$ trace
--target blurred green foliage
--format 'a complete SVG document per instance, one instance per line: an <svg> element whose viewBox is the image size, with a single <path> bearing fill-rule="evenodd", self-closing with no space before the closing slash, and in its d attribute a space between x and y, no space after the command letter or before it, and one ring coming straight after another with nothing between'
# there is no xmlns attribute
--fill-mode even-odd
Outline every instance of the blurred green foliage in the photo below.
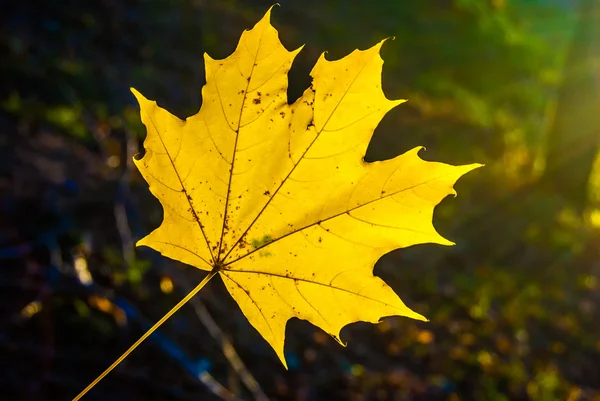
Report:
<svg viewBox="0 0 600 401"><path fill-rule="evenodd" d="M289 328L290 373L285 371L217 285L201 295L259 383L273 400L590 400L600 400L600 308L598 212L590 201L586 219L576 212L559 189L538 185L546 163L547 132L553 121L571 39L579 17L577 0L553 0L303 1L282 1L272 19L288 49L306 44L291 72L289 95L292 102L310 84L309 71L323 50L331 60L391 36L383 47L384 89L389 98L406 98L410 101L388 114L375 134L366 158L370 161L391 157L418 145L426 145L425 158L455 163L484 162L487 166L458 183L459 198L446 200L436 210L435 223L441 233L459 245L450 249L425 245L395 252L383 258L375 268L409 305L432 321L424 324L394 317L376 326L357 324L344 329L341 337L352 346L344 349L305 322L291 321ZM49 263L70 264L73 249L84 248L92 278L111 292L125 295L156 321L184 292L177 280L173 294L160 290L161 262L146 251L137 250L138 260L127 255L129 244L161 220L160 208L137 173L129 170L131 137L137 149L144 134L129 86L134 86L182 118L197 111L201 103L200 90L204 81L203 51L218 59L232 53L242 30L251 27L272 3L268 1L159 0L122 2L106 0L88 2L23 0L0 6L0 106L2 193L4 204L35 204L17 219L1 221L7 233L1 245L6 248L42 235L41 217L51 212L75 223L47 255L28 254L9 260L15 267L2 283L22 283ZM58 291L41 301L42 311L10 325L8 340L26 339L75 354L96 344L95 362L77 360L68 366L55 362L46 374L66 376L76 384L57 384L41 376L38 357L7 346L0 351L7 356L1 370L18 369L19 381L0 373L0 387L21 397L28 382L40 380L40 399L53 399L46 388L70 398L139 335L138 327L124 333L121 315L88 296ZM208 395L153 346L137 350L122 371L134 371L151 383L117 376L106 381L112 399L130 399L135 392L149 399L179 399L191 394ZM212 360L212 374L224 383L231 372L220 351L190 311L182 310L179 319L164 327L188 353ZM9 312L18 314L37 292L2 289ZM133 238L127 239L116 220L115 206L124 206ZM152 391L156 383L174 384L180 393ZM198 275L183 268L192 283ZM598 193L597 177L589 183Z"/></svg>

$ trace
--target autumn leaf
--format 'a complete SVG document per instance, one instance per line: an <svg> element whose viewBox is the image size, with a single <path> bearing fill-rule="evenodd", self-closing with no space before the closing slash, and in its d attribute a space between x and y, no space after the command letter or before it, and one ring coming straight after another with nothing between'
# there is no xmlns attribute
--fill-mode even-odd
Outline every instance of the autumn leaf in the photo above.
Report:
<svg viewBox="0 0 600 401"><path fill-rule="evenodd" d="M382 60L379 53L383 41L364 51L357 50L340 60L328 62L322 54L311 72L312 84L292 106L287 103L288 72L300 48L289 53L279 40L277 31L270 25L270 10L252 30L244 32L234 53L222 61L205 56L206 84L202 90L203 103L199 112L183 121L132 89L141 106L141 118L147 129L144 156L134 162L162 205L164 214L162 225L137 243L153 248L165 256L219 275L246 317L273 348L285 366L284 345L286 322L294 317L312 322L341 342L339 332L347 324L358 321L377 322L384 316L400 315L425 321L424 317L408 308L385 282L372 274L373 266L382 255L395 249L423 243L453 244L438 234L432 224L433 209L446 195L455 194L453 186L459 177L480 165L455 166L421 160L418 147L390 160L368 163L363 158L374 129L387 112L405 100L388 100L381 89Z"/></svg>

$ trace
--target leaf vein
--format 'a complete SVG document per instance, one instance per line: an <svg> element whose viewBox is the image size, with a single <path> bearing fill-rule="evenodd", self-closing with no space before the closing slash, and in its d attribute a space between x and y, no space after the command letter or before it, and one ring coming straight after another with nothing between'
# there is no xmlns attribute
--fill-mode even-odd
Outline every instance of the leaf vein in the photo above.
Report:
<svg viewBox="0 0 600 401"><path fill-rule="evenodd" d="M398 309L396 306L380 300L364 295L356 293L350 290L344 288L326 284L302 278L294 277L289 277L284 275L271 272L258 271L254 270L245 270L227 269L223 272L232 273L252 274L272 276L281 279L296 280L310 284L327 287L328 288L353 295L378 303ZM230 275L226 276L231 279ZM238 286L240 285L236 283Z"/></svg>

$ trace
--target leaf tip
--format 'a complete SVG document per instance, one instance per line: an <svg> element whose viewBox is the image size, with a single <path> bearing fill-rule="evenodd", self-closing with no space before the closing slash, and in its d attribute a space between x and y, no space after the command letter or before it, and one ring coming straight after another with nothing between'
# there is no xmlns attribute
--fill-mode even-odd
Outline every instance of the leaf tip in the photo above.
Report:
<svg viewBox="0 0 600 401"><path fill-rule="evenodd" d="M430 322L430 320L422 315L412 311L411 310L412 314L413 315L407 316L416 320L417 320L425 322Z"/></svg>
<svg viewBox="0 0 600 401"><path fill-rule="evenodd" d="M337 335L332 335L332 336L341 346L346 347L348 346L347 342L342 341L339 334Z"/></svg>
<svg viewBox="0 0 600 401"><path fill-rule="evenodd" d="M290 370L289 369L286 359L285 355L282 350L281 354L280 352L276 352L278 357L286 370Z"/></svg>
<svg viewBox="0 0 600 401"><path fill-rule="evenodd" d="M384 44L385 43L389 40L394 40L396 39L395 36L390 36L388 37L383 39L379 41L379 42L369 49L366 51L370 51L375 50L376 52L379 56L381 59L381 49Z"/></svg>
<svg viewBox="0 0 600 401"><path fill-rule="evenodd" d="M407 307L406 305L402 304L401 310L395 315L398 316L402 316L410 318L415 320L429 322L427 318L420 314ZM379 319L378 323L384 322L383 321L383 317Z"/></svg>
<svg viewBox="0 0 600 401"><path fill-rule="evenodd" d="M274 7L279 6L281 6L279 2L278 4L277 2L272 5L269 8L266 12L262 19L257 23L257 25L263 23L263 22L269 24L270 26L270 21L271 13Z"/></svg>
<svg viewBox="0 0 600 401"><path fill-rule="evenodd" d="M439 234L435 229L434 227L434 231L435 231L438 238L436 239L434 243L444 246L454 246L457 244L456 243L447 239Z"/></svg>
<svg viewBox="0 0 600 401"><path fill-rule="evenodd" d="M294 57L301 51L302 51L305 46L305 44L303 44L296 49L292 51L293 57Z"/></svg>
<svg viewBox="0 0 600 401"><path fill-rule="evenodd" d="M392 108L397 106L408 101L407 99L396 99L398 100L393 100L392 103Z"/></svg>
<svg viewBox="0 0 600 401"><path fill-rule="evenodd" d="M139 91L132 87L130 87L130 90L137 100L139 105L141 106L145 103L149 103L152 101L150 101L142 94Z"/></svg>
<svg viewBox="0 0 600 401"><path fill-rule="evenodd" d="M474 163L467 165L461 167L465 170L464 171L461 175L463 175L469 172L482 167L485 167L485 164L479 163Z"/></svg>

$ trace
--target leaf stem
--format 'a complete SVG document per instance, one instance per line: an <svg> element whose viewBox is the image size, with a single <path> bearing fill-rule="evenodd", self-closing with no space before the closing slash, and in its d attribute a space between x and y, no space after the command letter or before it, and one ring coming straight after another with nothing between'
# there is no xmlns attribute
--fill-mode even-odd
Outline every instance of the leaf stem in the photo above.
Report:
<svg viewBox="0 0 600 401"><path fill-rule="evenodd" d="M200 291L216 274L218 270L213 270L192 290L156 323L149 329L128 349L112 364L71 401L78 401L127 357L132 352L167 320Z"/></svg>

